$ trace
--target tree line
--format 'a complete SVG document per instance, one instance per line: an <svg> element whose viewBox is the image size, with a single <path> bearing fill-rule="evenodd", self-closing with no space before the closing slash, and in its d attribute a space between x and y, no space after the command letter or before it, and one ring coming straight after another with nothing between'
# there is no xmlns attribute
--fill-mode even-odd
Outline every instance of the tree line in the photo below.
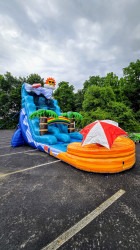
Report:
<svg viewBox="0 0 140 250"><path fill-rule="evenodd" d="M112 72L103 77L99 76L90 76L88 80L83 83L83 88L74 93L74 86L68 82L64 81L58 83L58 87L54 92L54 98L57 100L62 112L72 111L75 112L79 112L83 117L82 121L77 122L77 127L81 128L90 123L98 119L110 119L115 121L119 123L119 126L129 132L140 132L140 59L135 62L131 62L128 67L123 69L123 77L120 78ZM31 84L40 82L43 86L44 79L37 74L32 74L26 77L14 77L9 71L3 75L0 75L0 128L6 129L15 128L18 123L20 108L21 110L21 87L23 82L27 82Z"/></svg>

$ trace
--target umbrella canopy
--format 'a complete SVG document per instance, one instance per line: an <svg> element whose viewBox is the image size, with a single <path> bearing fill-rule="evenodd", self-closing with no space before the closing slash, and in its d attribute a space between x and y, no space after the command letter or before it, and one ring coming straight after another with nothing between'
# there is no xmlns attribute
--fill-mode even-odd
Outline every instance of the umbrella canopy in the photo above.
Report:
<svg viewBox="0 0 140 250"><path fill-rule="evenodd" d="M112 145L114 141L118 136L123 135L127 136L127 134L124 130L119 127L118 128L118 123L115 122L110 120L98 120L90 124L83 128L80 132L83 136L82 146L89 144L96 143L106 147L109 149Z"/></svg>

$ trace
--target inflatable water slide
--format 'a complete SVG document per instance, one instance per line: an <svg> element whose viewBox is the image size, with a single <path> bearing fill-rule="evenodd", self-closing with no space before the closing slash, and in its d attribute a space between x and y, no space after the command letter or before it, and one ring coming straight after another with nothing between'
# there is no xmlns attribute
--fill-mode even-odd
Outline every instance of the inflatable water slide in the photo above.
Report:
<svg viewBox="0 0 140 250"><path fill-rule="evenodd" d="M114 173L123 171L132 167L135 162L135 145L133 141L126 137L118 136L119 135L126 135L125 132L119 131L120 134L116 134L111 145L108 146L100 143L100 139L97 135L97 123L93 124L80 133L75 131L75 117L81 118L81 115L75 112L71 112L62 113L58 104L57 100L53 99L52 95L53 93L53 88L48 86L55 85L53 78L49 78L45 88L40 85L42 84L35 84L31 85L27 83L22 84L21 97L22 97L21 104L21 108L18 127L13 136L10 144L14 147L21 146L26 144L45 152L79 169L92 172L105 173ZM93 130L94 125L96 136L92 136L97 139L97 143L91 142L83 144L83 139L89 140L87 134L85 136L85 131L90 130L88 134L91 141L91 131ZM108 126L115 126L113 125L109 122ZM102 131L98 133L102 135ZM103 140L105 140L104 135L103 136Z"/></svg>

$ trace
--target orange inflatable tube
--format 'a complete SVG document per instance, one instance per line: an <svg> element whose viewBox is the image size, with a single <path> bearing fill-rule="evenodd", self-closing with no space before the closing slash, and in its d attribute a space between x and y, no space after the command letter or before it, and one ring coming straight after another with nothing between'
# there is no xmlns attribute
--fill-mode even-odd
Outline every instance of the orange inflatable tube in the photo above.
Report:
<svg viewBox="0 0 140 250"><path fill-rule="evenodd" d="M135 163L135 143L130 139L126 137L118 137L115 141L111 149L108 149L104 147L100 146L96 144L93 144L82 146L81 143L76 142L68 145L67 152L62 152L57 155L57 159L58 158L67 163L79 169L91 172L104 173L115 173L123 171L132 168Z"/></svg>

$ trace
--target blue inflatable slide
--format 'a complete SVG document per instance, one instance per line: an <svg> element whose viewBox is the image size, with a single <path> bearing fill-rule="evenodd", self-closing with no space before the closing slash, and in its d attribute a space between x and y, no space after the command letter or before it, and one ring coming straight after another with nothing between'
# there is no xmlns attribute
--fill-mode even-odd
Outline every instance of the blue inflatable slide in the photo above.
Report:
<svg viewBox="0 0 140 250"><path fill-rule="evenodd" d="M69 133L68 130L68 125L63 122L56 122L48 124L48 130L46 134L40 136L40 129L39 118L30 119L30 117L35 111L44 109L45 110L51 110L55 112L60 118L61 114L61 111L57 101L52 98L52 93L53 93L52 89L48 89L43 87L35 88L31 85L27 83L23 83L21 92L22 102L22 107L20 113L19 123L18 127L13 136L10 144L14 147L21 146L27 144L34 148L36 148L42 151L49 153L51 152L51 155L56 156L61 152L66 152L68 144L75 142L82 142L82 136L79 132L75 132Z"/></svg>

